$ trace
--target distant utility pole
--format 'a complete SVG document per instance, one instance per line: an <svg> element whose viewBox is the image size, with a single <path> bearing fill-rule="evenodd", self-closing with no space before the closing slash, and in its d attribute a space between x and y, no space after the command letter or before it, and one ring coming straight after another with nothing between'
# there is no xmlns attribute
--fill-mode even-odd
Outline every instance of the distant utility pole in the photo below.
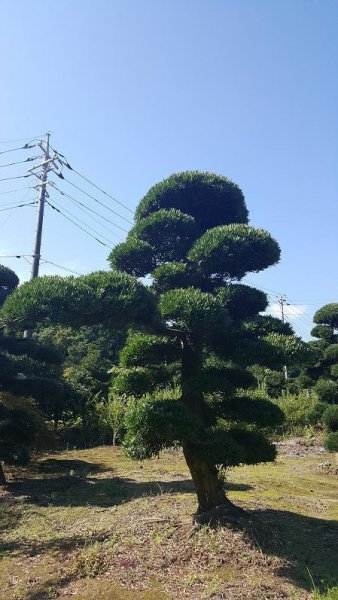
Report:
<svg viewBox="0 0 338 600"><path fill-rule="evenodd" d="M39 144L43 152L43 162L39 165L37 165L28 170L37 177L41 182L34 187L39 190L39 194L37 214L37 224L36 228L33 258L31 273L31 279L38 278L41 254L41 247L43 223L46 193L48 195L46 191L47 181L51 162L53 165L54 158L50 159L49 152L50 133L46 133L45 146L41 143ZM32 338L32 330L27 330L23 333L25 338ZM34 172L34 170L41 167L43 168L40 174Z"/></svg>
<svg viewBox="0 0 338 600"><path fill-rule="evenodd" d="M281 295L280 297L277 297L277 301L281 309L281 314L282 322L285 323L285 316L284 309L284 305L288 305L291 304L287 302L285 297ZM288 379L288 374L287 367L285 364L283 368L285 378L286 382Z"/></svg>

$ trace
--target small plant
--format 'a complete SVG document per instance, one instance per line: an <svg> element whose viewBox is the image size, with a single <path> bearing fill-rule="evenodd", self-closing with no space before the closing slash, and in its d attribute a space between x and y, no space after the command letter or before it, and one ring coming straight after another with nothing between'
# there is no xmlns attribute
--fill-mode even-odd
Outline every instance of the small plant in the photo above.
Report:
<svg viewBox="0 0 338 600"><path fill-rule="evenodd" d="M77 575L82 578L91 577L95 577L104 572L105 568L105 561L101 545L97 542L96 542L90 546L86 547L77 557L74 562L73 567L73 572Z"/></svg>

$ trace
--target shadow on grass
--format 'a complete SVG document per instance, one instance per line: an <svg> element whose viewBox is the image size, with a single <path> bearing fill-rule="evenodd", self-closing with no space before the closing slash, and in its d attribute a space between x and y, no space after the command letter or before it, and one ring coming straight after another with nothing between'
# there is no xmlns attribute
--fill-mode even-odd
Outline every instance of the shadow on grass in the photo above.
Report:
<svg viewBox="0 0 338 600"><path fill-rule="evenodd" d="M321 590L338 585L338 522L310 517L291 512L271 509L247 510L245 518L240 525L232 524L226 526L243 529L264 554L284 559L284 566L279 568L278 575L285 577L301 588L311 590L315 586ZM81 506L112 507L140 497L173 493L190 493L194 490L192 480L157 481L138 482L132 479L116 477L109 478L61 476L45 479L28 479L10 483L7 489L13 500L17 500L38 506L56 506L77 507ZM106 531L88 539L88 534L71 537L54 539L43 542L30 540L0 544L0 552L15 552L21 554L32 555L49 550L68 551L96 541L103 542L110 531ZM252 486L228 483L225 488L229 490L248 490ZM45 597L33 595L30 600ZM88 472L93 472L92 466L89 462ZM55 465L55 473L59 472L59 465ZM66 472L70 465L65 466ZM54 469L53 465L47 467Z"/></svg>
<svg viewBox="0 0 338 600"><path fill-rule="evenodd" d="M26 479L12 482L6 487L13 498L18 498L22 501L40 506L65 506L69 507L80 506L88 506L107 507L114 506L129 500L149 495L158 495L166 493L190 493L194 491L194 486L192 480L156 481L138 482L132 479L117 477L108 478L88 477L84 478L72 475L62 476L44 479ZM251 485L227 483L226 489L233 491L243 491L251 489ZM71 463L83 461L67 461ZM56 469L60 468L52 466Z"/></svg>
<svg viewBox="0 0 338 600"><path fill-rule="evenodd" d="M310 517L291 512L271 509L249 511L249 516L254 518L246 529L248 534L266 555L277 556L285 560L285 565L278 570L277 574L288 579L300 587L309 591L315 587L324 592L329 588L338 586L338 522Z"/></svg>

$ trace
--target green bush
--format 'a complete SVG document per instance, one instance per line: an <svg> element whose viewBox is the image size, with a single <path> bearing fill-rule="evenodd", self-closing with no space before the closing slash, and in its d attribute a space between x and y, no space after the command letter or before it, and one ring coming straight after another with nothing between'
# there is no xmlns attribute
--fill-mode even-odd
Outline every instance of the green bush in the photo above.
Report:
<svg viewBox="0 0 338 600"><path fill-rule="evenodd" d="M326 438L324 442L324 448L330 452L338 452L338 431L329 434Z"/></svg>
<svg viewBox="0 0 338 600"><path fill-rule="evenodd" d="M323 423L328 431L331 432L337 432L338 430L338 405L332 405L327 407L323 414Z"/></svg>
<svg viewBox="0 0 338 600"><path fill-rule="evenodd" d="M325 402L330 404L334 404L338 402L338 384L335 382L328 379L319 379L314 388L315 391L320 401Z"/></svg>
<svg viewBox="0 0 338 600"><path fill-rule="evenodd" d="M286 420L284 426L284 430L288 432L292 431L296 428L303 428L310 425L316 425L321 418L325 405L319 403L315 394L307 391L303 391L298 394L284 394L277 402L278 405L284 413Z"/></svg>

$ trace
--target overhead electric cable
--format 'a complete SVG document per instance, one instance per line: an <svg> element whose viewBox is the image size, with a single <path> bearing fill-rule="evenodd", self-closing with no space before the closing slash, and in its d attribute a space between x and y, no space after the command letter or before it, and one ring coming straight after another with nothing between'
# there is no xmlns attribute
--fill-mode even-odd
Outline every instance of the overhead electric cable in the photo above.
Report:
<svg viewBox="0 0 338 600"><path fill-rule="evenodd" d="M131 225L133 225L133 223L128 219L118 213L104 203L99 200L81 188L77 186L65 177L60 173L55 173L57 176L65 181L84 194L93 200L98 203L111 212L125 221Z"/></svg>
<svg viewBox="0 0 338 600"><path fill-rule="evenodd" d="M5 150L0 152L0 155L7 153L24 149L28 149L33 148L39 145L37 144L26 144L23 146L14 148Z"/></svg>
<svg viewBox="0 0 338 600"><path fill-rule="evenodd" d="M25 187L12 190L4 191L0 192L0 195L4 195L17 192L20 191L31 189L34 189L30 186L27 186Z"/></svg>
<svg viewBox="0 0 338 600"><path fill-rule="evenodd" d="M67 209L62 205L59 204L53 200L53 202L56 206L57 207L78 221L84 226L91 230L100 237L112 244L115 244L111 240L99 232L94 228L90 225L83 221L76 215L75 215Z"/></svg>
<svg viewBox="0 0 338 600"><path fill-rule="evenodd" d="M49 206L53 209L55 210L68 220L81 229L88 235L94 239L99 243L104 246L109 248L112 249L112 248L113 247L109 246L97 238L87 231L77 223L66 215L60 210L54 206L48 201L46 201Z"/></svg>
<svg viewBox="0 0 338 600"><path fill-rule="evenodd" d="M13 180L18 179L31 177L32 175L32 173L29 174L16 176L14 176L5 178L1 178L0 181Z"/></svg>
<svg viewBox="0 0 338 600"><path fill-rule="evenodd" d="M19 254L17 255L2 255L1 254L0 259L7 258L15 258L19 259L25 257L32 257L32 255L30 254Z"/></svg>
<svg viewBox="0 0 338 600"><path fill-rule="evenodd" d="M43 137L44 134L40 134L42 135L31 136L23 138L13 140L1 141L0 140L0 144L13 143L29 140L35 140L40 138Z"/></svg>
<svg viewBox="0 0 338 600"><path fill-rule="evenodd" d="M58 264L43 258L43 257L40 258L43 260L43 264L50 264L60 269L71 273L76 275L81 276L82 274L78 272L68 268L62 266Z"/></svg>
<svg viewBox="0 0 338 600"><path fill-rule="evenodd" d="M63 164L69 169L73 171L75 173L80 177L97 189L102 193L110 198L128 211L133 214L133 212L130 208L120 201L104 190L98 186L92 181L88 178L83 175L72 167L67 160L65 156L53 148L52 148L54 152L63 158L64 158Z"/></svg>
<svg viewBox="0 0 338 600"><path fill-rule="evenodd" d="M96 211L92 209L77 199L63 191L58 188L54 182L50 182L53 188L57 190L60 194L67 197L72 201L80 205L89 211L99 216L104 220L120 229L126 233L128 233L128 231L117 224L108 219ZM114 235L118 235L116 234L114 233Z"/></svg>
<svg viewBox="0 0 338 600"><path fill-rule="evenodd" d="M30 162L42 157L36 156L34 157L29 157L24 160L10 163L4 165L0 165L0 168L8 167L21 164L28 162Z"/></svg>
<svg viewBox="0 0 338 600"><path fill-rule="evenodd" d="M14 206L12 206L5 208L0 209L0 213L1 212L14 209L37 204L37 201L30 201L32 202L24 203Z"/></svg>

